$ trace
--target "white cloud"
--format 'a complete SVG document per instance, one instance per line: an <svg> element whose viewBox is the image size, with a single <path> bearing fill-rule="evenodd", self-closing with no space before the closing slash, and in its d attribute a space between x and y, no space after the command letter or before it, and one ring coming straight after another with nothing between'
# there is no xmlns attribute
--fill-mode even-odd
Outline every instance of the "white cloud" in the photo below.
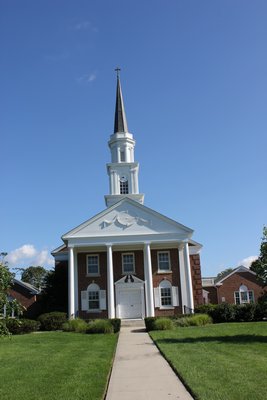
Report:
<svg viewBox="0 0 267 400"><path fill-rule="evenodd" d="M238 262L238 266L242 265L243 266L247 268L250 268L252 262L256 260L259 257L257 256L249 256Z"/></svg>
<svg viewBox="0 0 267 400"><path fill-rule="evenodd" d="M6 260L11 268L16 267L27 267L31 265L38 265L46 267L52 266L54 265L54 261L48 250L45 249L41 250L36 249L34 245L30 244L26 244L14 250L10 251L6 257Z"/></svg>
<svg viewBox="0 0 267 400"><path fill-rule="evenodd" d="M96 81L96 73L92 73L88 74L85 74L77 78L76 81L80 84L87 84L93 82L95 79Z"/></svg>
<svg viewBox="0 0 267 400"><path fill-rule="evenodd" d="M93 25L90 21L82 21L74 25L73 29L77 31L85 30L89 30L93 32L98 32L98 29L94 26Z"/></svg>

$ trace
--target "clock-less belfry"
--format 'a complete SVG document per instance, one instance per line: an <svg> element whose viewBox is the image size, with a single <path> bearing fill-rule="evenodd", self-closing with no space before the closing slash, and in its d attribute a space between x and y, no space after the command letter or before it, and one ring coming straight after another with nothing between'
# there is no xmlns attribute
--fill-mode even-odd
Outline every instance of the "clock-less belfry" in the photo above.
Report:
<svg viewBox="0 0 267 400"><path fill-rule="evenodd" d="M122 199L125 195L142 204L144 203L144 194L139 194L138 173L140 164L134 161L134 153L135 141L132 134L128 130L127 122L119 76L120 68L116 68L117 76L116 105L115 109L114 132L110 137L108 144L111 151L111 163L107 164L107 169L109 177L110 187L110 194L105 196L107 208Z"/></svg>
<svg viewBox="0 0 267 400"><path fill-rule="evenodd" d="M139 319L147 317L176 315L190 312L203 301L202 293L200 261L199 253L202 246L192 239L193 230L144 205L144 195L139 192L138 177L139 165L134 158L135 141L128 128L122 94L119 70L117 67L116 105L115 112L114 131L111 135L108 143L111 153L111 162L107 164L110 190L105 197L106 208L71 230L62 236L64 244L51 252L55 258L56 267L68 270L68 304L69 318L79 317L84 319L105 318ZM91 181L90 190L94 190L94 183Z"/></svg>

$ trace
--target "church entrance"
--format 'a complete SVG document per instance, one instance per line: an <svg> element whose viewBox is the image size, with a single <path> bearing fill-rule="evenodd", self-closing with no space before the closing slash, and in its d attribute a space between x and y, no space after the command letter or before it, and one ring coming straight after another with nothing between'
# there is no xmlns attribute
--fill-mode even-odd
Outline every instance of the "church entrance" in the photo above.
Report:
<svg viewBox="0 0 267 400"><path fill-rule="evenodd" d="M123 319L139 319L144 318L144 282L135 277L132 278L133 282L129 283L125 282L124 278L116 283L115 282L116 290L116 317Z"/></svg>

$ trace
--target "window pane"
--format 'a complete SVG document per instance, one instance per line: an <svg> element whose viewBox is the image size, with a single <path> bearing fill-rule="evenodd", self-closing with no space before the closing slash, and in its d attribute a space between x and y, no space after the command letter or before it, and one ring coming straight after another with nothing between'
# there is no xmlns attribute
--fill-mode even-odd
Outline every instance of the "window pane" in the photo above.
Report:
<svg viewBox="0 0 267 400"><path fill-rule="evenodd" d="M99 303L99 291L89 291L88 295L89 299L89 309L98 309L100 308Z"/></svg>
<svg viewBox="0 0 267 400"><path fill-rule="evenodd" d="M236 304L240 304L240 299L239 292L235 292L235 302Z"/></svg>
<svg viewBox="0 0 267 400"><path fill-rule="evenodd" d="M169 254L170 253L165 252L163 253L158 253L158 258L159 270L168 270L170 269Z"/></svg>
<svg viewBox="0 0 267 400"><path fill-rule="evenodd" d="M128 194L128 182L127 180L125 181L120 181L120 194Z"/></svg>
<svg viewBox="0 0 267 400"><path fill-rule="evenodd" d="M171 292L171 288L161 288L161 305L164 306L171 306L172 304Z"/></svg>
<svg viewBox="0 0 267 400"><path fill-rule="evenodd" d="M133 273L134 271L134 258L133 254L123 254L123 272L126 273Z"/></svg>
<svg viewBox="0 0 267 400"><path fill-rule="evenodd" d="M249 301L250 303L254 303L254 295L253 291L249 291Z"/></svg>
<svg viewBox="0 0 267 400"><path fill-rule="evenodd" d="M241 298L241 303L247 303L248 301L248 292L240 292Z"/></svg>
<svg viewBox="0 0 267 400"><path fill-rule="evenodd" d="M88 274L98 274L99 270L98 265L98 256L96 255L91 255L93 256L88 256Z"/></svg>

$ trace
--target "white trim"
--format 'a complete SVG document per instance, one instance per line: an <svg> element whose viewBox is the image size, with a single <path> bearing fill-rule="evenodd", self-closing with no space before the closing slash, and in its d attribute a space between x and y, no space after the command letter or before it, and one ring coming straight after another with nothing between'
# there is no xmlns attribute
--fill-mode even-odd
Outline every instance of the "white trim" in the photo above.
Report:
<svg viewBox="0 0 267 400"><path fill-rule="evenodd" d="M156 272L161 273L165 273L172 272L171 260L170 251L168 251L164 250L164 251L159 250L158 252L157 250L157 263L158 271ZM160 269L159 254L164 254L162 253L168 254L168 256L169 268L164 270L165 269Z"/></svg>
<svg viewBox="0 0 267 400"><path fill-rule="evenodd" d="M121 255L122 270L122 274L124 275L128 275L135 274L135 253L131 252L125 252L124 254L124 251ZM124 267L123 258L124 255L132 255L133 257L133 271L124 271Z"/></svg>
<svg viewBox="0 0 267 400"><path fill-rule="evenodd" d="M216 282L215 283L216 287L219 283L220 284L225 280L227 279L234 274L240 272L248 272L255 276L256 276L256 273L247 268L243 266L239 266L230 273L224 277L220 280Z"/></svg>

